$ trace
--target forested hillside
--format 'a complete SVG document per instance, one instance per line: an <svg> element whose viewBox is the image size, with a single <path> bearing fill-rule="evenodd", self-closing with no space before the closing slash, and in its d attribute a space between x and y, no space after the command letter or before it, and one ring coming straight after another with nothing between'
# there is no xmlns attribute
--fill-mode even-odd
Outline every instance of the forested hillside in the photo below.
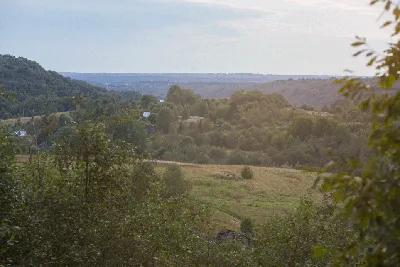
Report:
<svg viewBox="0 0 400 267"><path fill-rule="evenodd" d="M343 98L338 92L340 85L334 83L335 77L330 79L311 79L289 80L274 81L268 83L255 85L250 88L252 89L261 91L265 93L270 93L277 92L283 95L292 105L297 106L308 105L320 109L333 103L338 100Z"/></svg>
<svg viewBox="0 0 400 267"><path fill-rule="evenodd" d="M4 119L14 116L30 116L34 113L39 115L45 113L51 113L70 110L75 108L74 97L81 97L98 98L105 95L107 91L105 89L91 85L83 81L74 80L63 76L53 71L47 71L37 63L22 57L16 57L8 55L0 55L0 85L6 92L10 93L15 97L7 99L0 98L0 118Z"/></svg>

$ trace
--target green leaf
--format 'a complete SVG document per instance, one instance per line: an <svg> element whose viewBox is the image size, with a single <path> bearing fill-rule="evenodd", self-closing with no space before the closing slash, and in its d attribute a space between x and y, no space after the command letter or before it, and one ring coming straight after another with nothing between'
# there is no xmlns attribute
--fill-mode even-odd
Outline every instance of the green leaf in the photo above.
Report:
<svg viewBox="0 0 400 267"><path fill-rule="evenodd" d="M345 197L342 191L338 190L336 190L333 194L333 198L336 202L340 202L344 200L345 198Z"/></svg>
<svg viewBox="0 0 400 267"><path fill-rule="evenodd" d="M319 246L315 246L311 249L313 250L314 257L319 258L324 256L325 254L326 256L327 250L325 246L317 245Z"/></svg>
<svg viewBox="0 0 400 267"><path fill-rule="evenodd" d="M396 22L400 17L400 10L397 6L393 11L393 15L395 16Z"/></svg>
<svg viewBox="0 0 400 267"><path fill-rule="evenodd" d="M356 57L365 52L366 50L367 49L362 49L364 50L361 50L353 54L354 57Z"/></svg>
<svg viewBox="0 0 400 267"><path fill-rule="evenodd" d="M384 28L392 24L392 21L387 21L380 27L383 28Z"/></svg>
<svg viewBox="0 0 400 267"><path fill-rule="evenodd" d="M392 88L395 82L396 82L396 78L395 75L391 74L393 75L389 75L388 77L384 77L381 82L381 86L385 88Z"/></svg>
<svg viewBox="0 0 400 267"><path fill-rule="evenodd" d="M395 32L391 35L394 36L396 35L399 34L400 30L400 24L397 24L395 28Z"/></svg>
<svg viewBox="0 0 400 267"><path fill-rule="evenodd" d="M380 0L374 0L370 2L370 5L374 5Z"/></svg>
<svg viewBox="0 0 400 267"><path fill-rule="evenodd" d="M377 58L377 56L375 56L372 58L371 59L367 64L367 66L372 66L376 60Z"/></svg>
<svg viewBox="0 0 400 267"><path fill-rule="evenodd" d="M357 47L365 44L365 42L363 41L357 41L359 42L355 42L351 44L353 47Z"/></svg>
<svg viewBox="0 0 400 267"><path fill-rule="evenodd" d="M385 9L387 12L390 8L392 3L390 2L392 1L387 1L386 6L385 4Z"/></svg>
<svg viewBox="0 0 400 267"><path fill-rule="evenodd" d="M347 69L345 69L344 72L353 73L354 73L354 71ZM339 79L338 82L339 83L341 83L345 81L345 79L341 80L343 79Z"/></svg>

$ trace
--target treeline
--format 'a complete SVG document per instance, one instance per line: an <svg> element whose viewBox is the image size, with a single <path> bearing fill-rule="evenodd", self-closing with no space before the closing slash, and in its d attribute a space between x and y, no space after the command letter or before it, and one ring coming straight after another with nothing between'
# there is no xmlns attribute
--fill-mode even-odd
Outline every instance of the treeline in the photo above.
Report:
<svg viewBox="0 0 400 267"><path fill-rule="evenodd" d="M96 121L106 119L110 121L120 121L128 116L129 120L125 119L124 126L112 125L108 128L123 140L128 139L135 140L140 150L146 152L154 159L205 164L219 164L273 166L290 166L300 168L321 167L333 159L346 158L353 158L361 161L367 157L369 152L365 145L370 126L368 113L360 111L350 102L343 100L337 101L322 112L318 112L309 107L296 108L290 105L287 100L277 93L266 94L256 91L238 91L229 99L204 99L189 89L184 89L178 86L171 86L165 102L160 102L155 96L145 95L137 102L133 96L130 101L127 96L105 97L97 99L83 99L78 110L67 116L47 115L37 121L36 135L30 122L25 126L19 123L14 126L14 130L27 129L29 134L39 136L39 142L42 146L51 147L52 142L57 139L60 128L72 122ZM151 112L148 118L143 117L143 112ZM21 149L21 153L27 153L27 148Z"/></svg>

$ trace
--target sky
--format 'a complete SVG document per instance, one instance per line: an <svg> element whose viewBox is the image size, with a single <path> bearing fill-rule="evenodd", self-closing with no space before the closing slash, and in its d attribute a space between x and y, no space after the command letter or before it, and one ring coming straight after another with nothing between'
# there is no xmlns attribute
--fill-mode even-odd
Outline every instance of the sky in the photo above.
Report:
<svg viewBox="0 0 400 267"><path fill-rule="evenodd" d="M39 62L44 68L62 72L83 72L196 73L253 73L276 74L343 75L345 69L354 70L356 75L368 75L374 73L365 67L365 61L351 56L356 50L350 46L356 35L367 37L371 45L380 51L388 41L388 33L378 29L382 22L378 21L379 9L368 6L369 0L83 0L0 0L0 54L9 54L23 57Z"/></svg>

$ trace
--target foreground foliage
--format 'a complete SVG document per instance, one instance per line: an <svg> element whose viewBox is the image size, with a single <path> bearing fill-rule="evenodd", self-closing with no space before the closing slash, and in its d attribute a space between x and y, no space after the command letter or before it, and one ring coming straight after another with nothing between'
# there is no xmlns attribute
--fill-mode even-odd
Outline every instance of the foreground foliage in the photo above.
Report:
<svg viewBox="0 0 400 267"><path fill-rule="evenodd" d="M2 231L1 264L9 263L21 265L76 265L93 266L104 265L111 266L126 264L130 265L153 264L168 265L168 261L180 265L188 264L188 255L195 245L201 245L195 232L202 223L203 208L185 198L178 197L170 198L162 197L166 189L156 176L150 163L129 159L120 154L116 154L103 128L86 126L91 130L79 132L75 141L81 142L81 146L71 146L70 150L62 149L63 153L52 155L40 154L40 167L37 160L20 166L14 171L8 167L13 165L12 152L7 138L1 140L1 152L8 156L1 162L9 166L1 168L1 190L7 193L1 195L2 205L2 225L7 231ZM61 149L63 145L56 145L57 149ZM77 157L77 151L84 151ZM11 178L14 184L10 184Z"/></svg>
<svg viewBox="0 0 400 267"><path fill-rule="evenodd" d="M0 169L1 173L1 223L2 231L0 265L42 265L117 266L122 265L137 266L265 266L290 265L294 263L310 263L321 266L333 261L333 256L315 260L311 248L314 241L321 240L333 247L339 247L349 235L345 233L337 235L342 230L338 227L333 230L334 220L331 213L327 214L310 202L303 202L293 216L279 218L263 226L253 226L248 218L242 222L243 229L253 240L250 247L246 247L240 242L229 242L217 243L207 232L208 210L206 206L190 198L186 191L190 189L179 167L172 166L167 169L162 178L157 176L152 163L141 160L130 151L112 142L112 136L106 133L104 124L90 124L78 125L55 143L55 151L43 153L24 164L14 165L12 140L5 132L1 135L0 155L5 156ZM282 255L286 255L288 250L292 253L289 261L282 261ZM332 235L322 229L332 229L336 235ZM296 232L302 232L308 238L296 236ZM303 248L293 251L293 246Z"/></svg>
<svg viewBox="0 0 400 267"><path fill-rule="evenodd" d="M388 15L391 19L384 23L383 28L394 26L391 37L396 42L391 42L383 53L379 53L371 49L363 38L358 39L352 46L364 48L354 55L365 55L368 59L367 66L375 67L377 79L379 79L381 86L380 90L371 90L370 86L355 78L348 78L341 81L345 83L341 92L346 96L357 101L362 109L367 110L373 114L373 126L369 138L369 143L372 153L365 161L349 161L345 164L338 162L327 167L328 171L333 166L341 166L341 172L337 175L328 175L325 180L324 188L334 192L335 199L344 203L344 214L349 222L359 231L360 240L349 245L347 250L343 257L347 259L357 252L357 247L367 255L366 264L372 266L398 266L400 262L400 157L400 92L396 88L400 73L400 42L398 41L400 32L400 6L389 0L372 0L371 5L383 4L383 15Z"/></svg>

